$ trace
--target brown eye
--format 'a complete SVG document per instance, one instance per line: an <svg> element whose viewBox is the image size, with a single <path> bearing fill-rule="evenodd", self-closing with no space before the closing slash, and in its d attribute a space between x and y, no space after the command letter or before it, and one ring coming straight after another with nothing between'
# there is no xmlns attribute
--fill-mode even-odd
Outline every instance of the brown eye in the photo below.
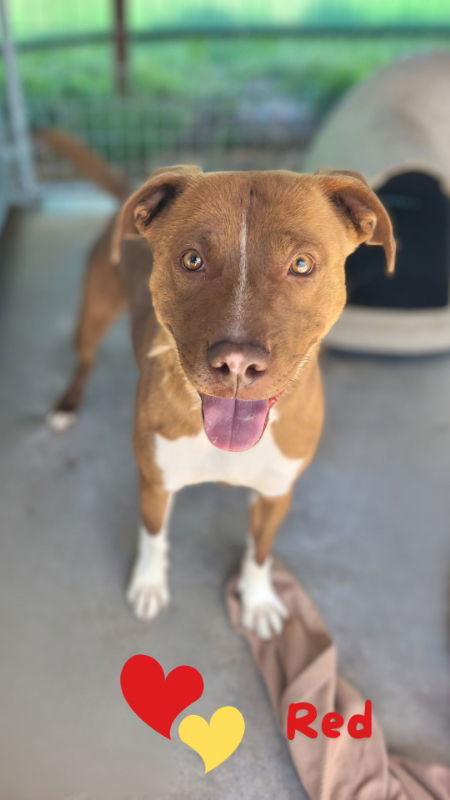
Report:
<svg viewBox="0 0 450 800"><path fill-rule="evenodd" d="M199 254L196 250L188 250L182 257L182 263L185 269L192 271L199 271L204 265L203 260Z"/></svg>
<svg viewBox="0 0 450 800"><path fill-rule="evenodd" d="M311 274L315 267L315 263L313 259L310 255L306 254L301 254L294 259L291 263L289 271L293 274L298 275L303 275L303 276Z"/></svg>

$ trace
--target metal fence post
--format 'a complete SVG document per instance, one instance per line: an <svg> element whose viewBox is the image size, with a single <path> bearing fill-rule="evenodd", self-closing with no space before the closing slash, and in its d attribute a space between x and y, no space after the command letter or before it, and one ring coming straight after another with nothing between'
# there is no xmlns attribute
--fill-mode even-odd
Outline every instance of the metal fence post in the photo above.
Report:
<svg viewBox="0 0 450 800"><path fill-rule="evenodd" d="M116 88L119 94L126 94L128 86L128 63L126 21L126 0L114 0L114 45L115 67L115 74Z"/></svg>
<svg viewBox="0 0 450 800"><path fill-rule="evenodd" d="M10 152L15 166L16 180L16 186L12 185L12 190L16 189L11 200L20 205L28 205L36 199L38 194L31 149L23 95L18 72L16 56L10 30L7 4L7 0L0 0L0 20L3 33L3 41L2 45L6 71L6 89L9 117L9 125L12 144Z"/></svg>

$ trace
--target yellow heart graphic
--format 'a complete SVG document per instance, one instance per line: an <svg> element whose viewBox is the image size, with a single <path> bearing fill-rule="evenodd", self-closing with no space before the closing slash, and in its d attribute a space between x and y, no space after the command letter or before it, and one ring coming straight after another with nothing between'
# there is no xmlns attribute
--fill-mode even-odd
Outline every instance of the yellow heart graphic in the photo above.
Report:
<svg viewBox="0 0 450 800"><path fill-rule="evenodd" d="M209 722L199 715L189 715L182 719L178 727L178 734L181 740L199 754L204 763L206 773L217 767L232 755L242 741L245 729L245 722L242 714L236 707L227 706L216 709Z"/></svg>

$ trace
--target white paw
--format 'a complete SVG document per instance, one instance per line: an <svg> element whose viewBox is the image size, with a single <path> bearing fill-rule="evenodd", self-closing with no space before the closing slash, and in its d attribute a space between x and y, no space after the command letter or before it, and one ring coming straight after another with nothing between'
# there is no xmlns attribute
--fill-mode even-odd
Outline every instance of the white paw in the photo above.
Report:
<svg viewBox="0 0 450 800"><path fill-rule="evenodd" d="M275 591L272 585L270 573L271 567L271 559L269 558L261 565L257 564L254 557L253 545L250 543L243 561L241 574L238 585L241 598L241 620L243 625L262 639L267 640L280 633L283 628L283 622L288 616L288 611Z"/></svg>
<svg viewBox="0 0 450 800"><path fill-rule="evenodd" d="M157 616L160 611L169 604L170 596L169 589L166 581L155 582L138 575L133 575L127 593L127 598L136 616L142 620L150 620Z"/></svg>
<svg viewBox="0 0 450 800"><path fill-rule="evenodd" d="M76 420L77 416L75 412L55 411L47 413L46 421L49 428L55 432L62 433L66 431L73 426Z"/></svg>
<svg viewBox="0 0 450 800"><path fill-rule="evenodd" d="M154 618L169 602L170 597L167 579L168 563L168 545L166 531L162 530L159 534L152 535L147 532L144 526L140 526L138 542L138 554L131 577L127 593L127 598L137 617L142 620L149 620Z"/></svg>
<svg viewBox="0 0 450 800"><path fill-rule="evenodd" d="M242 609L241 620L243 625L254 633L260 638L264 640L270 640L273 636L282 633L284 621L288 616L288 611L280 599L272 588L262 596L248 596L242 595Z"/></svg>

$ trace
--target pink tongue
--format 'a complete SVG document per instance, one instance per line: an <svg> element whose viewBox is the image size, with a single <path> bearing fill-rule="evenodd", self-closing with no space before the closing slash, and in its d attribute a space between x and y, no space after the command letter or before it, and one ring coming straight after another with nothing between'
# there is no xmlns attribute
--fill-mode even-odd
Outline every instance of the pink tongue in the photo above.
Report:
<svg viewBox="0 0 450 800"><path fill-rule="evenodd" d="M205 395L201 395L203 411L203 418L205 431L211 443L222 449L234 451L241 451L252 447L260 438L263 433L269 409L269 400L245 401L237 399L226 399Z"/></svg>

